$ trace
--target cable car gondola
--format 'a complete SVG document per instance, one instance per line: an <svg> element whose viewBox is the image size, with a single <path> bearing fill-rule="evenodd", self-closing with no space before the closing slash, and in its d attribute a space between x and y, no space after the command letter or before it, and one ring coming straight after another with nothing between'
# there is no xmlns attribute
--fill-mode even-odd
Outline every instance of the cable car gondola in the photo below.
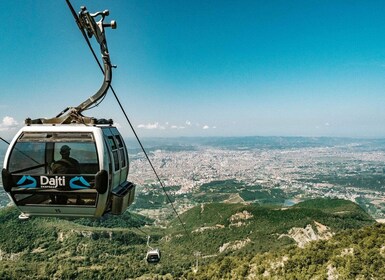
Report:
<svg viewBox="0 0 385 280"><path fill-rule="evenodd" d="M148 236L147 241L147 247L150 249L147 251L146 258L147 262L150 263L155 264L159 262L161 258L161 253L159 249L157 248L152 248L149 244L150 240L150 236Z"/></svg>
<svg viewBox="0 0 385 280"><path fill-rule="evenodd" d="M158 249L151 249L153 250L149 250L146 255L146 259L148 263L158 263L160 261L161 255L160 250Z"/></svg>
<svg viewBox="0 0 385 280"><path fill-rule="evenodd" d="M104 80L100 89L92 96L78 106L65 109L58 116L48 119L26 119L25 126L19 130L11 142L6 154L2 171L2 177L4 189L21 212L23 217L34 216L93 217L99 217L107 213L122 214L133 201L135 193L135 185L127 180L129 169L129 163L127 149L122 137L117 129L113 124L112 120L98 119L83 116L82 112L94 105L105 96L110 85L112 76L110 59L105 36L104 27L116 27L114 20L109 24L104 23L104 18L110 13L106 11L90 14L85 7L82 7L78 17L70 7L83 34L87 33L88 37L94 36L100 45L104 68ZM99 21L95 21L95 17L102 17Z"/></svg>

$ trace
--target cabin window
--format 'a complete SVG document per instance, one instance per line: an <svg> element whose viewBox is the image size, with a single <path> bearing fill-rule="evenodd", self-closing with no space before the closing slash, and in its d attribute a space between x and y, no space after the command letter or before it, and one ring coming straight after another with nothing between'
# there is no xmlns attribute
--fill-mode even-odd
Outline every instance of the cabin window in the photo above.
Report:
<svg viewBox="0 0 385 280"><path fill-rule="evenodd" d="M126 161L126 157L125 153L124 144L122 139L120 135L116 135L116 138L118 146L120 152L121 160L121 164L122 168L126 166L127 165Z"/></svg>
<svg viewBox="0 0 385 280"><path fill-rule="evenodd" d="M91 142L76 142L70 141L72 142L65 142L55 143L54 148L54 156L55 162L60 160L62 158L61 151L62 147L66 146L70 147L70 157L76 159L79 163L80 170L79 173L84 174L96 174L99 170L99 166L97 152L95 143Z"/></svg>
<svg viewBox="0 0 385 280"><path fill-rule="evenodd" d="M8 170L12 173L15 172L33 175L34 174L45 174L47 166L45 159L45 146L46 146L44 142L19 142L13 147L9 160Z"/></svg>
<svg viewBox="0 0 385 280"><path fill-rule="evenodd" d="M116 150L117 148L114 140L112 136L109 136L108 138L110 146L112 150Z"/></svg>
<svg viewBox="0 0 385 280"><path fill-rule="evenodd" d="M108 136L108 140L112 151L114 163L114 169L115 171L119 170L119 158L117 146L113 137L114 136Z"/></svg>
<svg viewBox="0 0 385 280"><path fill-rule="evenodd" d="M9 172L17 174L27 174L31 175L38 174L48 174L52 172L52 166L63 157L60 152L66 145L70 153L70 157L76 159L79 164L79 173L84 174L94 174L98 172L99 166L97 151L95 142L92 133L68 133L64 132L56 133L37 133L29 132L20 136L12 150L9 161L8 168Z"/></svg>

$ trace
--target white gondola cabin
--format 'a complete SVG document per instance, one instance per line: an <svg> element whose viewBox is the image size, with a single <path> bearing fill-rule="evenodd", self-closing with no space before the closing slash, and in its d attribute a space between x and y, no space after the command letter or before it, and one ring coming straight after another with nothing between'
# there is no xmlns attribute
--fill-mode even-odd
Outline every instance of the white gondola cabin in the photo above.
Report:
<svg viewBox="0 0 385 280"><path fill-rule="evenodd" d="M135 185L127 181L129 166L127 150L121 135L115 127L108 125L85 126L81 125L31 125L21 129L12 142L6 154L2 174L4 188L20 211L27 215L58 216L99 217L106 213L122 214L133 201L135 193ZM53 171L55 164L60 164L62 160L61 147L69 147L71 158L75 158L78 163L78 171L69 169L69 174L59 169Z"/></svg>
<svg viewBox="0 0 385 280"><path fill-rule="evenodd" d="M154 264L159 262L161 258L161 254L160 250L156 248L157 249L152 249L148 251L146 255L146 259L148 263L152 263Z"/></svg>

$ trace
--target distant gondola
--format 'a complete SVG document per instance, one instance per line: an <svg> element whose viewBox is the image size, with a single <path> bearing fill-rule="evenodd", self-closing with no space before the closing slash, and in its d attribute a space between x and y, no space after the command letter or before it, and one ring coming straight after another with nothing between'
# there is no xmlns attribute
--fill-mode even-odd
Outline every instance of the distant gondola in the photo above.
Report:
<svg viewBox="0 0 385 280"><path fill-rule="evenodd" d="M117 27L114 21L109 24L103 23L104 17L108 15L108 11L91 14L83 6L81 11L76 19L84 34L87 33L89 37L94 36L100 45L104 68L104 81L98 92L76 107L68 108L52 119L26 119L26 125L14 137L6 153L2 173L2 177L4 189L21 212L23 218L31 216L92 217L99 217L107 213L122 214L133 201L135 193L135 185L127 180L129 169L129 163L127 149L122 137L117 129L113 124L112 120L98 119L83 116L82 112L98 102L106 94L111 82L111 64L103 27ZM94 18L101 16L100 20L96 23Z"/></svg>
<svg viewBox="0 0 385 280"><path fill-rule="evenodd" d="M152 249L148 251L146 255L146 259L148 263L157 263L159 262L161 258L161 254L159 249Z"/></svg>

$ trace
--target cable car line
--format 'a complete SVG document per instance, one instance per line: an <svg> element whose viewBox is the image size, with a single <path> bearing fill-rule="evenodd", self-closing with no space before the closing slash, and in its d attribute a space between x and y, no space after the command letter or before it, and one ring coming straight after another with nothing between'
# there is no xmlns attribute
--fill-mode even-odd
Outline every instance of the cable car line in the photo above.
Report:
<svg viewBox="0 0 385 280"><path fill-rule="evenodd" d="M147 236L149 236L149 234L143 230L138 226L132 226L141 232L142 233L146 235Z"/></svg>
<svg viewBox="0 0 385 280"><path fill-rule="evenodd" d="M1 136L0 139L1 140L7 144L10 145L10 143L3 138Z"/></svg>
<svg viewBox="0 0 385 280"><path fill-rule="evenodd" d="M134 128L129 118L116 93L111 84L108 86L111 90L130 127L135 136L136 139L141 148L157 179L167 199L171 205L173 210L177 217L184 230L192 242L191 236L187 230L176 209L171 199L166 190L164 185L159 176L151 161ZM104 74L104 70L91 44L89 39L81 25L78 17L72 5L69 0L65 0L71 12L74 17L77 24L94 58L103 74Z"/></svg>

